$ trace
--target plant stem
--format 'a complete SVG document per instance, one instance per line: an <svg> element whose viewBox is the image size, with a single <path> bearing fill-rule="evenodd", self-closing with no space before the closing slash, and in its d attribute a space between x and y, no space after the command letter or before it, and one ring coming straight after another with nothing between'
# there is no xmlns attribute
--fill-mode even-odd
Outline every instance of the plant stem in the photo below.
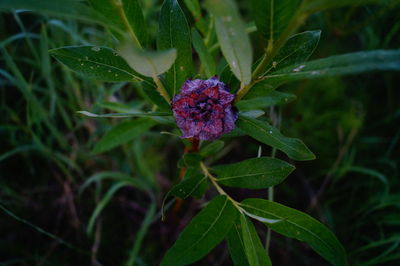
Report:
<svg viewBox="0 0 400 266"><path fill-rule="evenodd" d="M235 103L242 99L255 84L260 81L264 79L263 75L262 75L265 68L272 60L283 46L292 34L297 31L297 30L303 23L308 16L308 14L303 11L304 2L299 8L287 27L282 33L276 42L274 43L269 42L265 53L262 59L254 71L252 75L252 81L247 85L243 87L239 90L235 99Z"/></svg>
<svg viewBox="0 0 400 266"><path fill-rule="evenodd" d="M227 197L238 210L239 210L242 214L244 210L239 206L240 204L232 198L221 188L217 182L216 178L208 171L208 169L203 162L200 162L200 165L203 172L209 179L215 188L216 188L220 195L223 195Z"/></svg>
<svg viewBox="0 0 400 266"><path fill-rule="evenodd" d="M191 153L200 151L199 150L199 146L200 140L196 138L191 138L190 140L192 144L191 149L190 149L187 147L184 148L183 154ZM182 206L183 202L183 200L179 198L177 198L173 209L173 213L176 215L180 210ZM187 169L186 167L182 167L179 172L179 179L182 181L187 171Z"/></svg>
<svg viewBox="0 0 400 266"><path fill-rule="evenodd" d="M279 109L277 118L275 115L274 117L274 109L273 105L270 109L270 117L272 121L272 125L279 128L281 121L281 109ZM266 252L268 253L270 248L271 238L271 230L268 226L267 232L265 246ZM274 188L273 186L268 188L268 200L273 201L274 199ZM275 158L276 154L276 148L272 148L271 155L272 158Z"/></svg>
<svg viewBox="0 0 400 266"><path fill-rule="evenodd" d="M154 76L153 79L153 80L157 86L157 90L160 94L167 102L169 104L171 103L171 99L168 93L160 80L158 76Z"/></svg>

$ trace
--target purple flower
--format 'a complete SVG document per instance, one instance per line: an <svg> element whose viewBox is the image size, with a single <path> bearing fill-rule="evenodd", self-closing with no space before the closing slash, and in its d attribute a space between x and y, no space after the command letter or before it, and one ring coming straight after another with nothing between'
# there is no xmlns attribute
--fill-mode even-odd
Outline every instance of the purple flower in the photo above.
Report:
<svg viewBox="0 0 400 266"><path fill-rule="evenodd" d="M227 87L224 83L220 82L217 77L206 80L189 80L184 83L179 94L174 97L172 101L172 108L178 127L182 130L183 134L182 138L196 138L202 140L213 140L219 138L222 134L230 132L235 128L235 122L237 118L237 111L232 105L235 96L227 91Z"/></svg>

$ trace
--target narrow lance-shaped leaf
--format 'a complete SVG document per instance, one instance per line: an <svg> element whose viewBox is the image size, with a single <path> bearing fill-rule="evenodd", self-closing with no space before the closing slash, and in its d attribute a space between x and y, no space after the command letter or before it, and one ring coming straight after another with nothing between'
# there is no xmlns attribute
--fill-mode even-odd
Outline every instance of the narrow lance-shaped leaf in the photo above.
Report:
<svg viewBox="0 0 400 266"><path fill-rule="evenodd" d="M296 99L296 95L288 93L285 93L277 91L273 91L267 94L267 96L247 99L239 101L236 105L241 111L251 110L258 109L263 109L267 107L287 104L295 100Z"/></svg>
<svg viewBox="0 0 400 266"><path fill-rule="evenodd" d="M282 160L266 157L261 157L259 158L254 158L242 161L242 162L232 164L222 165L212 167L212 172L216 174L217 181L222 184L228 186L255 189L267 188L279 184L296 168Z"/></svg>
<svg viewBox="0 0 400 266"><path fill-rule="evenodd" d="M286 82L310 78L317 78L321 77L354 74L371 71L380 71L389 70L400 71L400 50L377 50L373 51L352 53L325 58L307 62L302 64L297 64L289 66L267 75L265 80L261 82L265 85L271 86L275 88L280 85Z"/></svg>
<svg viewBox="0 0 400 266"><path fill-rule="evenodd" d="M281 32L283 32L293 15L297 7L298 0L252 0L252 11L255 21L257 28L264 37L271 41L276 40L279 36Z"/></svg>
<svg viewBox="0 0 400 266"><path fill-rule="evenodd" d="M125 33L133 39L138 43L140 47L144 46L146 43L147 35L146 30L147 28L145 24L143 14L140 6L138 0L90 0L90 3L93 7L96 10L107 18L110 24L113 24L121 30L121 32L116 32L116 36L121 40L126 37L120 33Z"/></svg>
<svg viewBox="0 0 400 266"><path fill-rule="evenodd" d="M227 240L229 252L232 260L233 261L235 266L249 266L249 262L248 262L243 241L242 228L240 221L240 218L237 218L227 236Z"/></svg>
<svg viewBox="0 0 400 266"><path fill-rule="evenodd" d="M378 4L385 3L389 5L395 5L399 3L399 0L342 0L338 1L324 0L316 0L312 1L308 1L308 4L303 7L303 11L305 12L312 13L328 9L334 8L338 8L348 6L357 6L361 5L374 4L374 3Z"/></svg>
<svg viewBox="0 0 400 266"><path fill-rule="evenodd" d="M263 223L274 231L288 237L297 239L308 243L316 252L334 265L347 265L346 253L342 245L331 231L325 226L310 216L306 214L296 210L274 202L262 199L246 199L240 204L248 213L268 219L278 219L282 221L275 223Z"/></svg>
<svg viewBox="0 0 400 266"><path fill-rule="evenodd" d="M107 27L110 26L106 17L101 14L95 10L84 4L80 1L72 0L55 0L49 1L27 0L0 0L0 10L28 10L40 13L58 17L66 18L75 19L87 22L97 23Z"/></svg>
<svg viewBox="0 0 400 266"><path fill-rule="evenodd" d="M87 233L90 235L92 233L95 222L97 218L100 214L103 209L105 208L112 198L115 193L121 188L126 186L130 186L133 185L129 182L123 181L119 181L114 183L102 198L99 203L98 203L89 220L87 228Z"/></svg>
<svg viewBox="0 0 400 266"><path fill-rule="evenodd" d="M203 157L205 157L217 154L223 148L225 143L223 141L217 140L216 140L205 146L200 148L199 154Z"/></svg>
<svg viewBox="0 0 400 266"><path fill-rule="evenodd" d="M157 42L158 48L164 50L164 49L175 48L177 51L177 55L176 60L171 69L165 75L167 91L172 95L177 94L184 81L190 77L191 77L193 68L192 56L191 35L189 27L184 13L180 6L179 2L176 0L165 0L162 6L161 11L159 25L159 32Z"/></svg>
<svg viewBox="0 0 400 266"><path fill-rule="evenodd" d="M125 43L119 50L119 52L124 58L131 67L139 73L147 77L155 77L165 72L170 69L174 62L176 58L176 49L172 49L161 51L145 51L138 49L134 48L130 43Z"/></svg>
<svg viewBox="0 0 400 266"><path fill-rule="evenodd" d="M192 14L193 18L196 28L200 30L204 35L206 35L208 31L208 26L205 19L203 19L202 15L202 11L200 5L199 0L184 0L184 2L186 6L190 11Z"/></svg>
<svg viewBox="0 0 400 266"><path fill-rule="evenodd" d="M219 243L225 238L238 214L237 210L226 196L221 195L214 198L200 213L196 215L179 236L177 241L174 244L167 252L161 263L162 266L179 265L185 265L193 263L197 261L203 257Z"/></svg>
<svg viewBox="0 0 400 266"><path fill-rule="evenodd" d="M216 75L216 66L213 58L206 47L202 38L195 28L192 28L192 37L193 45L199 56L201 62L204 67L207 77L210 77Z"/></svg>
<svg viewBox="0 0 400 266"><path fill-rule="evenodd" d="M271 261L264 248L259 237L253 224L247 217L240 213L240 221L242 230L243 242L245 250L246 256L251 266L265 266L272 265Z"/></svg>
<svg viewBox="0 0 400 266"><path fill-rule="evenodd" d="M168 193L168 195L172 195L178 197L182 199L186 199L188 197L193 195L194 197L198 198L202 196L207 184L207 177L196 168L188 168L183 180L178 184L173 187Z"/></svg>
<svg viewBox="0 0 400 266"><path fill-rule="evenodd" d="M98 153L106 151L123 144L131 140L144 134L149 129L157 123L153 120L148 118L140 118L138 119L125 121L112 128L95 146L92 153Z"/></svg>
<svg viewBox="0 0 400 266"><path fill-rule="evenodd" d="M117 118L134 117L146 117L165 116L171 116L171 113L163 112L138 112L122 113L118 113L100 114L96 114L86 111L77 111L77 113L90 117L100 118L111 117Z"/></svg>
<svg viewBox="0 0 400 266"><path fill-rule="evenodd" d="M87 77L103 81L112 82L116 82L138 80L142 80L139 74L135 72L117 52L107 47L87 46L70 46L53 49L48 52L59 61L67 66L74 71L83 74Z"/></svg>
<svg viewBox="0 0 400 266"><path fill-rule="evenodd" d="M158 106L158 107L160 111L171 112L171 108L169 104L161 97L160 98L160 93L153 87L151 83L146 82L142 82L141 85L141 87L146 96L149 101Z"/></svg>
<svg viewBox="0 0 400 266"><path fill-rule="evenodd" d="M244 84L250 83L251 79L252 51L250 40L243 22L240 17L238 9L233 0L206 0L207 7L215 16L215 23L217 35L221 48L222 52L235 76Z"/></svg>
<svg viewBox="0 0 400 266"><path fill-rule="evenodd" d="M100 172L93 175L87 179L85 181L80 187L79 190L79 194L81 194L85 189L91 185L96 183L101 182L106 179L111 180L116 183L117 182L124 182L128 183L132 186L140 189L145 191L151 189L143 180L134 177L121 172L106 171L104 172Z"/></svg>
<svg viewBox="0 0 400 266"><path fill-rule="evenodd" d="M275 71L283 68L290 65L302 63L308 60L308 59L312 54L317 46L320 38L321 33L320 29L316 31L308 31L296 34L289 38L283 47L279 51L277 55L272 59L270 64L266 68L266 72L262 76L271 71Z"/></svg>
<svg viewBox="0 0 400 266"><path fill-rule="evenodd" d="M276 148L286 153L289 157L295 160L311 160L315 159L315 155L311 152L301 140L293 138L289 138L282 135L279 130L274 127L270 125L265 121L261 121L253 118L247 117L240 115L237 122L237 126L248 134L248 135L261 142Z"/></svg>
<svg viewBox="0 0 400 266"><path fill-rule="evenodd" d="M202 159L202 157L200 154L196 153L187 153L182 156L182 157L178 162L178 166L179 168L192 167L198 168L200 167L200 163Z"/></svg>
<svg viewBox="0 0 400 266"><path fill-rule="evenodd" d="M190 196L197 198L201 198L205 192L207 188L207 178L198 168L188 167L183 180L179 183L173 187L171 189L165 196L162 205L161 210L162 216L162 220L164 220L164 212L165 208L164 208L166 200L171 196L174 196L182 199L186 199Z"/></svg>
<svg viewBox="0 0 400 266"><path fill-rule="evenodd" d="M257 82L244 97L243 100L251 99L260 97L264 97L268 95L276 88L269 84L268 84L265 82ZM242 100L238 102L240 103Z"/></svg>

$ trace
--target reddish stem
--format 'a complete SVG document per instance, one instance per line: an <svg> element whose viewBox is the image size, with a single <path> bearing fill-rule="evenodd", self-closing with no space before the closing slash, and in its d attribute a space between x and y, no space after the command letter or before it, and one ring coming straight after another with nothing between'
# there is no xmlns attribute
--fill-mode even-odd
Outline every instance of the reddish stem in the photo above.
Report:
<svg viewBox="0 0 400 266"><path fill-rule="evenodd" d="M191 149L190 149L186 147L184 149L184 154L190 153L194 153L199 151L199 146L200 140L196 138L191 138L190 141L192 144ZM174 217L178 213L181 208L182 204L183 204L183 200L178 198L173 209ZM184 177L186 173L187 169L186 167L182 167L180 170L179 174L179 178L181 181Z"/></svg>

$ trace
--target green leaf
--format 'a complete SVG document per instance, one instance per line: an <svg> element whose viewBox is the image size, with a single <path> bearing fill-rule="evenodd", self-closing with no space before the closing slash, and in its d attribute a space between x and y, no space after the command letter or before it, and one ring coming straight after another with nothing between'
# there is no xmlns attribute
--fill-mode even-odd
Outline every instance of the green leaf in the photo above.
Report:
<svg viewBox="0 0 400 266"><path fill-rule="evenodd" d="M201 64L204 66L205 72L207 76L207 77L211 77L217 74L216 65L214 59L206 47L202 38L195 28L192 28L192 39L193 45L195 49L199 56Z"/></svg>
<svg viewBox="0 0 400 266"><path fill-rule="evenodd" d="M140 136L147 132L147 131L157 123L153 120L148 118L140 118L138 119L125 121L112 128L95 146L92 153L98 153L106 151L123 144Z"/></svg>
<svg viewBox="0 0 400 266"><path fill-rule="evenodd" d="M90 117L100 118L111 117L119 118L132 117L146 117L165 116L170 116L173 114L166 112L138 112L122 113L118 113L100 114L96 114L86 111L77 111L77 113Z"/></svg>
<svg viewBox="0 0 400 266"><path fill-rule="evenodd" d="M162 266L181 265L186 265L196 262L207 254L219 243L225 238L238 214L237 210L229 199L225 196L221 195L216 197L199 213L198 213L186 227L180 235L175 243L167 252L161 263Z"/></svg>
<svg viewBox="0 0 400 266"><path fill-rule="evenodd" d="M129 257L124 265L127 266L131 266L135 265L136 260L137 261L139 253L141 249L143 241L147 233L150 226L154 221L155 216L156 214L157 206L155 202L152 202L148 208L147 206L147 212L145 217L142 223L135 236L135 238L133 242L133 245L129 253Z"/></svg>
<svg viewBox="0 0 400 266"><path fill-rule="evenodd" d="M260 110L250 110L248 111L240 112L240 115L243 116L251 118L257 118L262 116L266 113L264 111ZM237 129L239 128L235 128L235 130ZM243 132L242 130L239 131ZM242 134L245 135L245 134L246 133Z"/></svg>
<svg viewBox="0 0 400 266"><path fill-rule="evenodd" d="M202 159L202 155L201 157L198 153L186 153L188 154L184 154L180 160L178 162L178 166L179 168L186 167L199 167L200 163Z"/></svg>
<svg viewBox="0 0 400 266"><path fill-rule="evenodd" d="M263 81L256 83L244 97L241 101L244 100L256 98L260 97L264 97L270 94L270 93L276 88L264 81Z"/></svg>
<svg viewBox="0 0 400 266"><path fill-rule="evenodd" d="M217 36L220 44L222 52L235 76L244 84L250 83L251 79L252 53L252 49L249 37L246 31L245 25L240 17L238 9L233 0L207 0L206 2L208 10L215 15L215 23Z"/></svg>
<svg viewBox="0 0 400 266"><path fill-rule="evenodd" d="M311 160L315 159L315 155L309 150L301 140L293 138L289 138L282 135L279 130L273 127L266 122L243 116L239 116L238 120L236 124L239 128L245 131L248 135L261 142L276 148L282 151L288 155L292 159L301 161L306 160Z"/></svg>
<svg viewBox="0 0 400 266"><path fill-rule="evenodd" d="M167 196L172 195L178 197L182 199L186 199L188 197L193 195L194 197L199 198L203 195L205 188L207 184L207 177L196 168L188 168L185 175L183 180L178 184L173 187L169 192Z"/></svg>
<svg viewBox="0 0 400 266"><path fill-rule="evenodd" d="M98 203L89 220L87 228L87 232L90 236L92 234L93 228L95 224L96 218L100 215L101 211L105 208L112 198L115 193L121 188L127 186L131 186L130 182L123 181L119 181L112 185L101 200Z"/></svg>
<svg viewBox="0 0 400 266"><path fill-rule="evenodd" d="M254 158L242 161L238 163L223 165L212 167L211 171L216 174L217 181L222 184L227 186L254 189L260 189L274 186L280 183L296 168L282 160L266 157L261 157L259 158Z"/></svg>
<svg viewBox="0 0 400 266"><path fill-rule="evenodd" d="M177 52L177 58L171 69L167 72L165 77L167 90L171 96L178 93L180 88L183 84L192 74L193 67L192 56L191 35L189 27L184 13L180 6L179 2L176 0L165 0L162 6L161 11L159 25L159 32L157 42L158 49L163 49L176 48Z"/></svg>
<svg viewBox="0 0 400 266"><path fill-rule="evenodd" d="M205 146L200 149L199 153L202 157L206 158L205 157L217 154L224 146L225 143L223 141L217 140L216 140Z"/></svg>
<svg viewBox="0 0 400 266"><path fill-rule="evenodd" d="M320 38L321 33L320 29L316 31L308 31L296 34L291 37L279 51L277 55L273 59L270 64L266 68L266 72L262 76L271 71L275 71L283 68L290 65L302 63L308 60L308 59L312 54L317 46Z"/></svg>
<svg viewBox="0 0 400 266"><path fill-rule="evenodd" d="M249 213L269 219L279 219L283 221L271 224L267 223L264 223L274 231L288 237L297 239L308 243L316 252L334 265L347 265L346 253L343 247L332 232L325 226L310 216L306 214L296 210L274 202L262 199L246 199L240 205Z"/></svg>
<svg viewBox="0 0 400 266"><path fill-rule="evenodd" d="M335 56L316 60L301 64L295 64L272 73L266 76L266 79L261 83L271 86L275 88L280 85L286 82L310 78L316 78L341 75L354 74L371 71L380 71L391 70L396 71L400 70L400 50L374 50L376 51L358 52Z"/></svg>
<svg viewBox="0 0 400 266"><path fill-rule="evenodd" d="M100 182L106 179L109 179L114 181L123 182L129 183L132 186L140 189L145 191L146 190L150 189L148 185L146 184L141 180L133 177L124 173L118 172L107 171L103 172L97 173L85 180L85 182L80 186L79 191L80 195L87 187L96 182Z"/></svg>
<svg viewBox="0 0 400 266"><path fill-rule="evenodd" d="M139 49L133 48L130 43L125 43L118 51L131 67L139 73L147 77L155 77L165 72L170 69L174 62L176 58L176 49L172 49L161 51L144 51Z"/></svg>
<svg viewBox="0 0 400 266"><path fill-rule="evenodd" d="M237 103L236 106L242 111L258 109L263 109L267 107L287 104L293 101L297 98L296 95L277 91L271 91L267 96L263 97L255 98L246 100L242 100Z"/></svg>
<svg viewBox="0 0 400 266"><path fill-rule="evenodd" d="M147 35L146 31L147 27L146 26L141 8L137 0L89 0L89 1L93 8L106 17L109 22L115 25L124 33L127 33L135 42L139 44L139 47L144 46L146 43ZM120 34L116 34L119 39L123 41L124 36Z"/></svg>
<svg viewBox="0 0 400 266"><path fill-rule="evenodd" d="M383 3L389 5L394 5L399 3L399 0L342 0L338 1L324 0L316 0L312 1L308 1L307 5L304 6L303 11L305 12L312 13L316 12L333 8L338 8L348 6L355 6L371 4L381 4Z"/></svg>
<svg viewBox="0 0 400 266"><path fill-rule="evenodd" d="M240 219L236 219L227 236L228 249L235 266L248 266L249 264L245 251L244 243L243 242L242 227L240 223Z"/></svg>
<svg viewBox="0 0 400 266"><path fill-rule="evenodd" d="M246 256L251 266L265 266L272 265L271 261L264 248L254 226L250 220L247 217L240 213L240 221L242 229L243 242L245 250Z"/></svg>
<svg viewBox="0 0 400 266"><path fill-rule="evenodd" d="M252 0L252 10L255 21L257 28L264 37L271 41L276 40L279 36L282 31L286 28L290 20L293 16L296 10L298 1L296 0Z"/></svg>
<svg viewBox="0 0 400 266"><path fill-rule="evenodd" d="M49 53L59 61L78 73L85 75L85 77L96 79L101 81L116 82L138 80L142 80L139 74L132 70L122 57L121 57L113 50L107 47L87 46L68 46L49 50Z"/></svg>
<svg viewBox="0 0 400 266"><path fill-rule="evenodd" d="M171 107L160 94L153 85L152 83L146 82L141 82L142 87L143 91L146 95L147 96L149 101L158 106L159 110L165 112L171 112Z"/></svg>
<svg viewBox="0 0 400 266"><path fill-rule="evenodd" d="M110 26L105 17L80 1L72 0L53 0L49 1L27 0L0 0L0 10L28 10L36 12L43 14L65 18L74 19L80 20L86 22L98 23L104 26Z"/></svg>

